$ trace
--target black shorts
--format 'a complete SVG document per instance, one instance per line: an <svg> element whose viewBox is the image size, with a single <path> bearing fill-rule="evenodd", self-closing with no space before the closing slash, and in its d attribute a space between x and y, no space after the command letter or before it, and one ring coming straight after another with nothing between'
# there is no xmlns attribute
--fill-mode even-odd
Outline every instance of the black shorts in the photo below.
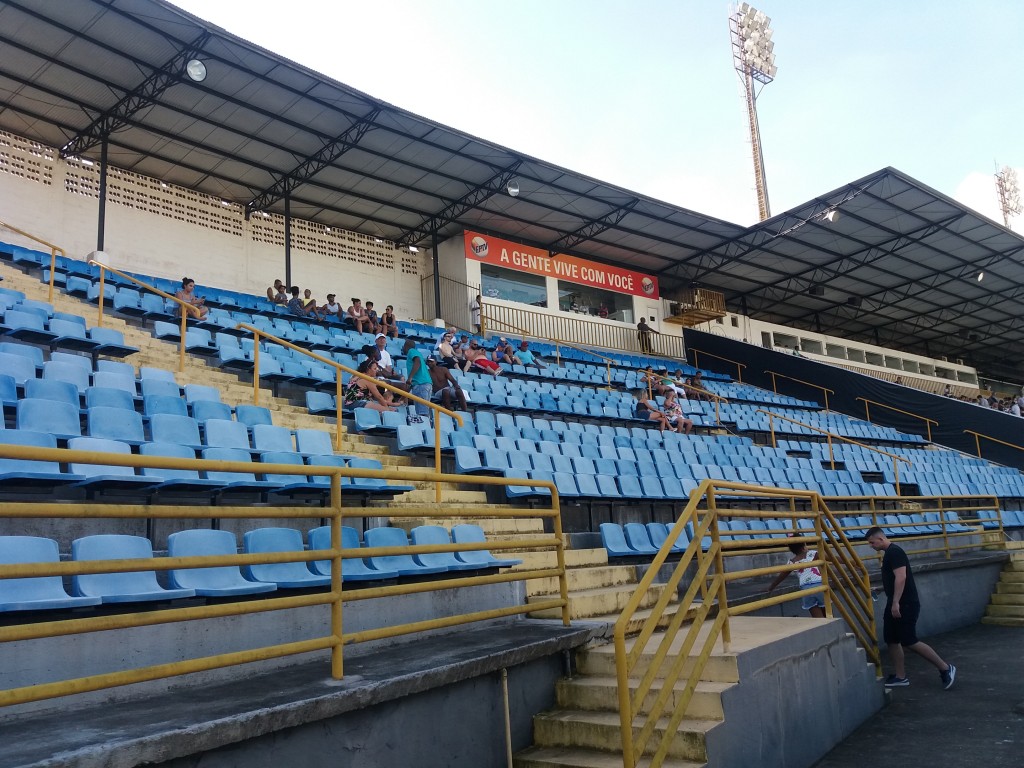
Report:
<svg viewBox="0 0 1024 768"><path fill-rule="evenodd" d="M883 638L886 644L898 643L903 646L910 646L917 643L916 626L920 611L920 604L901 606L901 617L897 619L891 615L891 607L887 604L884 612L883 625Z"/></svg>

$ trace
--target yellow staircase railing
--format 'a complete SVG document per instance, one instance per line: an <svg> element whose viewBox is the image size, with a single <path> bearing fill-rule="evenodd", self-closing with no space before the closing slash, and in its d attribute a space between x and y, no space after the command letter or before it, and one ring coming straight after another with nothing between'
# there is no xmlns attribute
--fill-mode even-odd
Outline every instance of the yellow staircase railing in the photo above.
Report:
<svg viewBox="0 0 1024 768"><path fill-rule="evenodd" d="M375 640L554 608L560 609L563 623L569 626L569 601L558 491L552 482L530 481L531 485L550 489L550 508L456 510L392 507L387 510L389 517L539 518L552 521L553 534L473 543L342 549L340 528L346 519L365 517L365 508L343 505L342 477L408 481L465 482L465 476L440 474L428 470L390 469L377 470L316 465L260 464L259 472L330 478L329 505L315 511L330 522L330 549L229 555L10 564L0 565L0 579L114 573L325 560L331 561L331 586L327 592L186 607L14 624L0 627L0 644L98 632L116 632L137 627L246 615L314 606L330 607L330 633L300 640L261 646L259 638L243 637L240 645L257 645L244 650L0 690L1 707L322 650L331 651L331 676L343 678L343 647L347 644ZM558 578L559 594L541 602L511 605L347 633L343 631L343 605L347 602L518 581ZM408 554L520 549L556 551L556 566L349 590L344 588L341 567L343 559ZM0 518L73 520L94 518L140 520L155 518L209 521L211 515L231 520L309 519L309 506L255 506L228 507L114 504L47 502L5 502L0 508ZM253 473L253 463L96 453L88 451L0 444L0 457L36 461L227 472ZM473 482L504 487L523 480L479 476ZM110 642L130 642L114 633Z"/></svg>
<svg viewBox="0 0 1024 768"><path fill-rule="evenodd" d="M1017 450L1024 451L1024 446L1019 445L1007 442L991 436L968 429L964 429L964 433L973 435L975 439L976 445L977 456L982 459L981 438L1008 447L1013 448Z"/></svg>
<svg viewBox="0 0 1024 768"><path fill-rule="evenodd" d="M703 355L723 361L731 364L737 366L737 381L743 384L742 374L746 365L740 362L692 347L687 350L693 353L693 363L694 367L699 368L699 355Z"/></svg>
<svg viewBox="0 0 1024 768"><path fill-rule="evenodd" d="M0 221L0 227L25 237L50 249L50 268L48 286L48 302L52 304L54 295L55 276L56 260L58 252L66 259L66 253L64 249L28 232L14 226L4 221Z"/></svg>
<svg viewBox="0 0 1024 768"><path fill-rule="evenodd" d="M730 641L730 617L793 600L793 594L778 595L736 605L729 603L727 585L732 581L787 572L811 566L821 567L822 583L798 594L823 593L827 618L837 613L844 619L880 675L881 663L877 646L868 572L820 495L814 492L765 487L705 479L694 492L613 628L624 768L636 768L644 754L650 754L649 768L662 765L715 646L720 638L727 652ZM816 561L726 572L725 557L779 551L781 542L768 536L738 541L722 534L721 517L762 517L762 510L735 508L719 509L718 499L725 496L733 503L745 498L789 499L792 511L771 513L793 524L785 543L804 543L819 553ZM690 543L677 561L661 595L642 622L639 632L628 642L627 633L672 548L690 525ZM665 624L668 608L685 574L693 572L692 580L680 602L685 607L702 598L694 611L677 610ZM660 680L660 688L652 703L647 699ZM663 733L658 744L650 743L657 729ZM641 673L641 661L646 652L646 669ZM690 625L682 626L687 616L693 616ZM807 507L806 511L796 510L798 502Z"/></svg>
<svg viewBox="0 0 1024 768"><path fill-rule="evenodd" d="M926 417L866 398L857 396L856 400L864 402L865 408L865 418L869 423L873 423L870 416L870 405L874 405L883 408L908 416L924 421L926 428L928 441L931 442L932 438L931 431L931 425L939 426L939 422L933 419Z"/></svg>
<svg viewBox="0 0 1024 768"><path fill-rule="evenodd" d="M777 372L767 370L763 371L771 376L773 392L778 394L777 382L777 378L782 378L820 390L824 396L824 407L827 412L829 409L828 394L834 394L834 390L825 387L817 384L793 377Z"/></svg>

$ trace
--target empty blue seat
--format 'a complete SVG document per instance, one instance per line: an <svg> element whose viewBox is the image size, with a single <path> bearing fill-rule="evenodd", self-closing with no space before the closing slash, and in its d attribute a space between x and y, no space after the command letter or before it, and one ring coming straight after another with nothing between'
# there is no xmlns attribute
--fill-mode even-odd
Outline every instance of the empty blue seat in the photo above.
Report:
<svg viewBox="0 0 1024 768"><path fill-rule="evenodd" d="M368 581L397 578L399 574L395 571L377 570L369 568L361 557L355 556L350 556L342 558L342 581ZM308 541L310 550L327 550L331 549L330 534L330 526L322 526L309 531ZM350 526L341 526L341 546L343 550L356 550L360 549L358 532ZM316 573L330 576L331 560L316 560L311 563L312 570Z"/></svg>
<svg viewBox="0 0 1024 768"><path fill-rule="evenodd" d="M329 586L331 577L312 573L305 560L279 563L253 564L244 567L243 572L249 580L276 584L280 588L305 588ZM298 530L280 527L254 529L244 534L244 549L246 553L270 553L291 552L302 554L304 550L302 535Z"/></svg>
<svg viewBox="0 0 1024 768"><path fill-rule="evenodd" d="M634 522L632 523L626 523L623 527L625 539L629 546L639 554L644 555L654 555L659 551L652 543L647 528L644 524Z"/></svg>
<svg viewBox="0 0 1024 768"><path fill-rule="evenodd" d="M141 415L134 411L106 406L93 406L87 411L88 429L88 436L98 438L105 438L124 442L133 445L138 445L145 441L143 423Z"/></svg>
<svg viewBox="0 0 1024 768"><path fill-rule="evenodd" d="M155 413L149 418L151 438L153 442L175 443L193 448L203 447L197 422L190 417L168 413Z"/></svg>
<svg viewBox="0 0 1024 768"><path fill-rule="evenodd" d="M110 490L143 489L160 484L159 480L154 478L138 476L134 467L126 466L71 462L69 468L72 473L83 475L85 479L76 485L92 490L106 491ZM132 451L127 443L110 439L90 437L76 437L68 440L68 447L73 450L86 451L93 454L106 454L130 456Z"/></svg>
<svg viewBox="0 0 1024 768"><path fill-rule="evenodd" d="M227 404L211 400L197 400L190 403L192 417L198 422L202 424L209 420L214 419L232 421L232 414L231 407Z"/></svg>
<svg viewBox="0 0 1024 768"><path fill-rule="evenodd" d="M17 429L48 433L60 438L76 437L81 435L80 410L70 403L30 398L20 400L17 407Z"/></svg>
<svg viewBox="0 0 1024 768"><path fill-rule="evenodd" d="M264 424L258 424L252 428L252 444L255 451L295 452L295 448L291 431L287 428Z"/></svg>
<svg viewBox="0 0 1024 768"><path fill-rule="evenodd" d="M236 420L250 427L254 427L260 425L273 425L272 415L269 409L259 406L243 404L236 406L235 411Z"/></svg>
<svg viewBox="0 0 1024 768"><path fill-rule="evenodd" d="M478 569L476 565L459 560L453 552L441 552L439 553L423 553L412 556L419 565L427 567L443 567L450 571ZM426 546L430 545L443 546L452 544L448 531L444 527L433 525L414 527L410 533L412 544Z"/></svg>
<svg viewBox="0 0 1024 768"><path fill-rule="evenodd" d="M169 583L174 587L194 590L195 594L206 597L225 597L273 592L277 589L275 584L254 582L244 579L238 566L212 566L203 568L173 569L168 572ZM168 556L173 557L190 557L236 555L238 551L235 535L229 531L205 529L193 529L174 533L168 536Z"/></svg>
<svg viewBox="0 0 1024 768"><path fill-rule="evenodd" d="M23 341L33 343L48 344L57 338L56 334L45 329L46 321L36 313L24 311L19 309L10 309L5 314L3 319L4 335Z"/></svg>
<svg viewBox="0 0 1024 768"><path fill-rule="evenodd" d="M143 467L141 471L141 476L159 481L155 490L159 493L190 493L213 492L223 489L223 483L217 480L201 478L198 469L182 469ZM142 444L139 448L140 455L145 456L184 459L196 459L195 450L184 445L173 443L150 442Z"/></svg>
<svg viewBox="0 0 1024 768"><path fill-rule="evenodd" d="M392 571L404 576L414 576L435 574L447 572L447 568L443 566L424 566L417 563L411 555L407 554L399 555L385 555L369 556L365 559L372 568L383 571ZM397 528L383 527L369 529L365 534L365 541L368 548L399 547L407 547L409 543L404 530Z"/></svg>
<svg viewBox="0 0 1024 768"><path fill-rule="evenodd" d="M70 382L51 379L31 379L25 382L24 393L26 398L49 400L71 404L77 409L80 404L80 396L77 387Z"/></svg>
<svg viewBox="0 0 1024 768"><path fill-rule="evenodd" d="M456 558L461 561L481 568L498 567L509 567L522 564L522 560L496 558L486 549L481 550L463 551L455 553ZM453 527L451 532L453 542L459 544L481 544L486 543L486 537L484 531L479 525L471 524L460 524Z"/></svg>
<svg viewBox="0 0 1024 768"><path fill-rule="evenodd" d="M138 571L123 573L106 573L77 575L72 577L72 588L75 595L100 598L103 603L124 603L154 601L193 597L196 593L191 589L165 589L158 583L155 571ZM124 535L105 534L79 538L72 543L72 555L74 560L79 562L103 560L152 559L153 553L150 541L144 537Z"/></svg>
<svg viewBox="0 0 1024 768"><path fill-rule="evenodd" d="M168 414L185 417L188 417L188 411L186 401L178 395L147 395L143 397L143 413L147 416L153 416L157 414Z"/></svg>
<svg viewBox="0 0 1024 768"><path fill-rule="evenodd" d="M203 422L205 441L209 447L235 448L247 451L251 450L249 432L245 425L228 419L210 419Z"/></svg>
<svg viewBox="0 0 1024 768"><path fill-rule="evenodd" d="M70 597L65 590L60 576L41 576L36 577L9 579L0 579L0 612L67 609L101 604L101 597ZM10 565L32 563L59 563L60 559L57 543L51 539L31 536L0 536L0 565Z"/></svg>
<svg viewBox="0 0 1024 768"><path fill-rule="evenodd" d="M304 455L333 455L334 449L332 437L328 432L318 429L295 429L296 448L298 452Z"/></svg>
<svg viewBox="0 0 1024 768"><path fill-rule="evenodd" d="M191 404L199 400L207 400L217 402L221 402L220 390L212 386L192 384L186 384L184 388L185 400Z"/></svg>
<svg viewBox="0 0 1024 768"><path fill-rule="evenodd" d="M156 379L142 379L139 385L142 397L156 396L173 397L181 398L181 389L175 382Z"/></svg>
<svg viewBox="0 0 1024 768"><path fill-rule="evenodd" d="M53 336L49 341L50 346L83 351L94 351L101 343L88 338L84 324L58 319L52 319L49 324L49 329Z"/></svg>
<svg viewBox="0 0 1024 768"><path fill-rule="evenodd" d="M313 414L336 414L336 403L335 396L328 393L311 390L305 391L305 397L307 409Z"/></svg>
<svg viewBox="0 0 1024 768"><path fill-rule="evenodd" d="M0 459L0 485L19 486L51 486L77 482L84 479L83 475L61 472L59 462L8 458ZM56 438L51 434L18 429L20 430L0 430L0 444L17 445L46 448L57 448Z"/></svg>
<svg viewBox="0 0 1024 768"><path fill-rule="evenodd" d="M90 386L90 365L83 366L79 363L74 363L70 361L58 360L51 356L51 360L43 364L43 379L53 379L73 383L81 394Z"/></svg>
<svg viewBox="0 0 1024 768"><path fill-rule="evenodd" d="M135 412L135 401L131 393L123 390L105 387L92 386L87 389L85 395L85 403L87 408L101 406L120 409Z"/></svg>
<svg viewBox="0 0 1024 768"><path fill-rule="evenodd" d="M219 461L236 462L246 464L253 464L253 472L233 472L214 470L206 470L206 478L221 482L225 491L250 493L276 490L280 487L280 483L256 479L257 466L252 463L251 455L247 450L235 448L213 447L204 449L202 453L203 458L212 461Z"/></svg>
<svg viewBox="0 0 1024 768"><path fill-rule="evenodd" d="M638 553L630 547L626 540L622 526L615 523L602 523L600 526L600 533L602 542L610 557L636 556Z"/></svg>
<svg viewBox="0 0 1024 768"><path fill-rule="evenodd" d="M122 332L116 329L100 327L89 328L88 334L91 339L99 344L94 351L99 354L115 357L124 357L138 352L139 348L126 343Z"/></svg>
<svg viewBox="0 0 1024 768"><path fill-rule="evenodd" d="M13 378L16 384L23 385L28 380L36 378L36 363L28 356L10 352L0 352L0 371ZM24 347L39 353L41 361L41 351L33 347ZM11 345L12 346L21 347L25 345Z"/></svg>

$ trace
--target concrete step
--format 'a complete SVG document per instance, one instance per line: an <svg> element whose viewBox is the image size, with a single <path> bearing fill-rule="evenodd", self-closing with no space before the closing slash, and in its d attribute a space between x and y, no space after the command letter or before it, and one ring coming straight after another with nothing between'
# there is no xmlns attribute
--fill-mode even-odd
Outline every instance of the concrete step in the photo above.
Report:
<svg viewBox="0 0 1024 768"><path fill-rule="evenodd" d="M1021 557L1015 554L1011 558L1004 569L1016 573L1020 573L1024 574L1024 557Z"/></svg>
<svg viewBox="0 0 1024 768"><path fill-rule="evenodd" d="M1024 618L1024 605L1012 605L990 604L986 609L986 616L997 618Z"/></svg>
<svg viewBox="0 0 1024 768"><path fill-rule="evenodd" d="M581 748L559 747L531 747L514 756L514 768L622 768L623 762L621 754ZM669 758L661 763L662 768L703 768L707 763ZM650 768L650 758L644 758L637 763L637 768Z"/></svg>
<svg viewBox="0 0 1024 768"><path fill-rule="evenodd" d="M556 702L561 708L594 711L605 711L615 707L618 695L618 685L615 677L583 675L570 679L562 679L556 686ZM721 694L735 684L701 681L697 685L686 711L687 717L706 720L720 720L724 719ZM655 681L641 705L641 711L646 714L650 712L655 700L662 690L662 681ZM674 712L680 704L686 684L679 682L673 688L666 705L666 711ZM638 679L630 680L630 689L635 694L639 683Z"/></svg>
<svg viewBox="0 0 1024 768"><path fill-rule="evenodd" d="M636 581L636 573L634 568L630 566L618 566L608 565L582 568L567 568L567 576L568 588L571 594L587 590L626 584L635 585ZM527 595L550 595L559 592L558 580L553 578L533 580L527 586Z"/></svg>
<svg viewBox="0 0 1024 768"><path fill-rule="evenodd" d="M1016 627L1024 627L1024 617L1019 618L986 616L982 618L981 623L988 625Z"/></svg>
<svg viewBox="0 0 1024 768"><path fill-rule="evenodd" d="M611 613L618 614L623 610L635 591L635 585L629 584L621 586L609 586L570 592L570 617L576 619L590 618ZM653 585L641 601L640 608L648 608L655 603L664 589L664 585ZM557 618L561 615L558 608L528 614L535 618ZM527 597L527 603L544 601L547 596L536 595Z"/></svg>
<svg viewBox="0 0 1024 768"><path fill-rule="evenodd" d="M1007 567L1000 573L1000 583L1024 583L1024 571L1012 570Z"/></svg>
<svg viewBox="0 0 1024 768"><path fill-rule="evenodd" d="M615 652L613 644L592 647L577 654L577 666L581 674L608 677L616 677ZM700 677L702 681L725 683L736 683L739 679L736 654L723 652L721 642L717 641ZM646 672L662 635L656 634L648 644L647 649L640 657L631 673L634 677L642 677ZM674 653L678 654L685 632L689 625L684 625L674 642L670 654ZM688 676L693 668L692 656L684 666L682 676ZM699 649L706 634L706 629L701 631L693 649ZM627 641L627 648L631 647L633 641Z"/></svg>
<svg viewBox="0 0 1024 768"><path fill-rule="evenodd" d="M658 619L655 625L658 630L664 630L678 611L685 611L684 621L689 622L693 619L701 606L700 603L694 603L685 608L681 603L675 602L669 604L663 613ZM635 612L626 626L626 637L638 634L651 616L653 609L645 608ZM618 620L620 614L610 614L609 615L591 617L596 621L606 621L613 624Z"/></svg>
<svg viewBox="0 0 1024 768"><path fill-rule="evenodd" d="M486 502L486 495L480 492L455 490L442 484L441 504L464 505L476 502ZM413 506L421 506L428 503L435 503L435 491L432 485L428 488L414 490L394 499L389 504L396 507Z"/></svg>
<svg viewBox="0 0 1024 768"><path fill-rule="evenodd" d="M458 517L454 512L451 516L440 517L404 518L396 521L395 525L410 530L415 527L426 525L437 525L449 528L455 525L463 523L478 525L489 538L498 535L510 535L528 533L544 533L544 520L538 517L522 518L500 518ZM511 509L509 506L501 509ZM522 511L528 514L528 509Z"/></svg>
<svg viewBox="0 0 1024 768"><path fill-rule="evenodd" d="M1001 606L1020 606L1024 607L1024 591L1013 593L1002 593L998 592L991 595L991 604Z"/></svg>
<svg viewBox="0 0 1024 768"><path fill-rule="evenodd" d="M1014 594L1024 596L1024 582L1016 582L1002 581L1002 578L996 585L996 592L999 594Z"/></svg>
<svg viewBox="0 0 1024 768"><path fill-rule="evenodd" d="M565 560L567 568L580 568L608 565L607 552L603 549L565 549ZM555 567L556 559L556 553L552 550L540 552L524 552L516 555L518 559L524 559L524 564L518 568L527 569Z"/></svg>
<svg viewBox="0 0 1024 768"><path fill-rule="evenodd" d="M597 712L581 710L557 710L538 714L534 719L534 744L540 747L581 747L621 754L621 727L618 712ZM721 721L685 719L676 730L670 742L668 753L673 758L697 761L707 761L705 741L708 732L719 725ZM644 749L644 754L653 754L664 732L666 721L662 719ZM637 733L643 721L636 720L633 731Z"/></svg>

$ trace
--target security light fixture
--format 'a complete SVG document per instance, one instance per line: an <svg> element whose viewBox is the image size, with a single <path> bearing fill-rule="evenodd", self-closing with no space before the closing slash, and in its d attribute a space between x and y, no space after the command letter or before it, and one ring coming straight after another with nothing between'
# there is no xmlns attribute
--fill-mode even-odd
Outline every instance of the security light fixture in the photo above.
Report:
<svg viewBox="0 0 1024 768"><path fill-rule="evenodd" d="M980 271L977 275L977 281L980 282L984 279L984 274L986 274L982 271Z"/></svg>
<svg viewBox="0 0 1024 768"><path fill-rule="evenodd" d="M755 83L763 86L773 81L777 72L769 17L744 2L735 8L729 19L730 34L732 42L734 67L743 84L753 158L755 182L760 220L764 221L771 216L756 108L757 93Z"/></svg>
<svg viewBox="0 0 1024 768"><path fill-rule="evenodd" d="M520 194L520 186L516 180L512 180L507 183L506 188L508 195L514 198Z"/></svg>
<svg viewBox="0 0 1024 768"><path fill-rule="evenodd" d="M186 63L185 71L188 77L193 81L197 83L203 82L206 78L208 73L207 68L204 62L198 59L191 59Z"/></svg>

